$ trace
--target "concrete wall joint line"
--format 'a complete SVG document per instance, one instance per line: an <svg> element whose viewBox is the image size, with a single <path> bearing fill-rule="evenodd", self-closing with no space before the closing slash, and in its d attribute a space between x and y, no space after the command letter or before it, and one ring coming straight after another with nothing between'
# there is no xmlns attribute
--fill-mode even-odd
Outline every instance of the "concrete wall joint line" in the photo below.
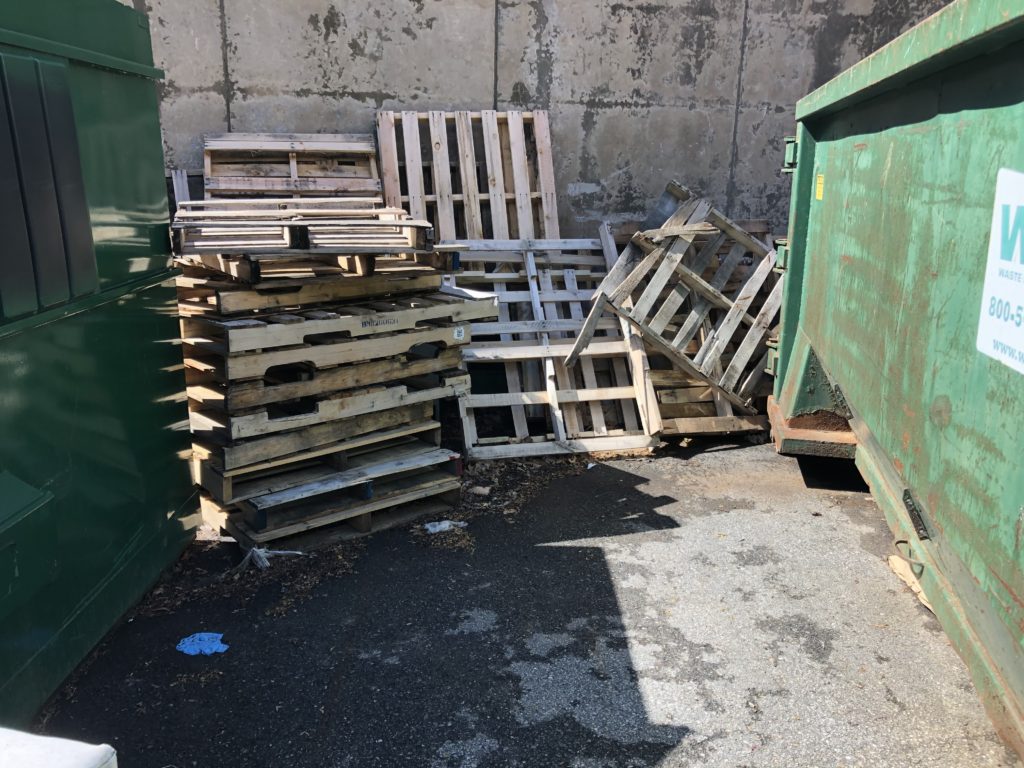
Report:
<svg viewBox="0 0 1024 768"><path fill-rule="evenodd" d="M225 6L226 0L218 0L223 74L224 85L223 90L225 105L225 120L228 133L232 131L232 116L233 84L230 73L230 64L229 60L230 50L227 34L227 16Z"/></svg>
<svg viewBox="0 0 1024 768"><path fill-rule="evenodd" d="M732 211L734 205L736 185L736 167L738 152L738 134L740 114L740 109L749 30L749 0L744 0L742 20L742 24L735 97L733 109L733 121L729 165L729 173L725 206L727 211Z"/></svg>

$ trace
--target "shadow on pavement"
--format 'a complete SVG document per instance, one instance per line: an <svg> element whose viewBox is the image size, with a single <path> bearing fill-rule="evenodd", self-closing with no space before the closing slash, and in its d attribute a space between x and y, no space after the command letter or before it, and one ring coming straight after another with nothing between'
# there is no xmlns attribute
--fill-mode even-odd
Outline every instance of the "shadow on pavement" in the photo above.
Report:
<svg viewBox="0 0 1024 768"><path fill-rule="evenodd" d="M645 707L611 576L599 543L604 539L679 526L657 509L673 500L648 496L636 488L644 479L601 464L578 476L557 479L515 515L488 514L469 521L474 551L442 549L405 528L372 536L351 575L322 582L309 600L280 618L266 615L266 605L276 597L271 586L245 604L221 597L188 602L166 616L138 616L117 629L57 705L46 727L49 734L113 743L125 766L426 766L655 765L692 732L686 726L652 723ZM188 657L174 650L178 639L197 631L223 632L229 651L212 657Z"/></svg>

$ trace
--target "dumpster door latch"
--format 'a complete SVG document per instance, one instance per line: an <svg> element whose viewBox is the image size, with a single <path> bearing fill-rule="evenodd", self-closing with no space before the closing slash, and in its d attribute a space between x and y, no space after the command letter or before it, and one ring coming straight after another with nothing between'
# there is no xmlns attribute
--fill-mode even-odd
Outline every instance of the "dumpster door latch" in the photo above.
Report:
<svg viewBox="0 0 1024 768"><path fill-rule="evenodd" d="M784 137L785 147L782 173L791 174L795 171L797 164L798 140L796 136Z"/></svg>
<svg viewBox="0 0 1024 768"><path fill-rule="evenodd" d="M776 239L776 262L773 268L773 272L780 274L784 274L788 266L789 254L789 250L788 239L782 238Z"/></svg>
<svg viewBox="0 0 1024 768"><path fill-rule="evenodd" d="M903 495L903 501L911 521L920 540L927 540L931 538L929 531L925 524L920 506L914 498L910 490L905 488Z"/></svg>

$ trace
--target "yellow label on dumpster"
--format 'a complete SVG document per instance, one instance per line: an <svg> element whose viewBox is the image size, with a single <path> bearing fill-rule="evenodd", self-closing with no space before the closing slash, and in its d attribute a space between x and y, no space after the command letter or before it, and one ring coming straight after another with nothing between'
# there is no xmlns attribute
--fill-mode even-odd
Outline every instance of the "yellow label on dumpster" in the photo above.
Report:
<svg viewBox="0 0 1024 768"><path fill-rule="evenodd" d="M819 173L816 177L815 190L815 199L819 201L823 200L824 179L824 175Z"/></svg>

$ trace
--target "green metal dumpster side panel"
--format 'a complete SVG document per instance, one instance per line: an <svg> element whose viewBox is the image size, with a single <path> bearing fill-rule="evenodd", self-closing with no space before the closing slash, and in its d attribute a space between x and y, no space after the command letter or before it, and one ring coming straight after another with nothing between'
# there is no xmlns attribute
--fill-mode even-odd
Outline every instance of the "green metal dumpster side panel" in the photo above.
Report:
<svg viewBox="0 0 1024 768"><path fill-rule="evenodd" d="M148 77L160 77L159 71L154 70L150 34L147 18L126 6L106 0L33 0L33 2L3 3L0 41L81 61L89 61L107 68L122 71L136 71Z"/></svg>
<svg viewBox="0 0 1024 768"><path fill-rule="evenodd" d="M0 721L23 724L95 644L177 556L190 536L191 491L186 464L177 455L188 446L187 415L181 398L182 386L173 289L157 286L0 340L0 603ZM30 488L51 501L22 520L14 519L22 505L12 504L10 487ZM25 569L46 563L44 574Z"/></svg>
<svg viewBox="0 0 1024 768"><path fill-rule="evenodd" d="M88 65L71 63L70 79L87 195L93 223L93 233L101 291L123 285L148 275L166 272L171 263L168 229L168 207L156 82L142 77L125 75Z"/></svg>
<svg viewBox="0 0 1024 768"><path fill-rule="evenodd" d="M137 285L140 281L167 273L171 265L166 188L159 117L158 70L153 67L147 17L111 0L78 0L70 5L62 0L36 0L31 3L11 3L0 6L0 51L66 66L90 216L101 292Z"/></svg>
<svg viewBox="0 0 1024 768"><path fill-rule="evenodd" d="M810 410L805 383L796 373L800 350L809 345L852 411L859 442L857 458L898 539L908 540L913 559L923 562L921 580L947 631L966 660L999 730L1020 750L1024 747L1024 533L1024 376L975 349L997 174L1004 167L1024 173L1024 8L1018 3L959 0L797 104L800 147L790 218L790 260L786 280L776 397L787 418ZM902 496L909 489L932 536L918 538Z"/></svg>
<svg viewBox="0 0 1024 768"><path fill-rule="evenodd" d="M189 443L173 289L165 282L170 273L166 190L158 118L157 85L145 17L113 0L36 0L0 6L0 54L66 69L99 282L96 290L50 309L0 323L0 722L25 725L60 683L178 555L191 536L196 501L182 454Z"/></svg>

